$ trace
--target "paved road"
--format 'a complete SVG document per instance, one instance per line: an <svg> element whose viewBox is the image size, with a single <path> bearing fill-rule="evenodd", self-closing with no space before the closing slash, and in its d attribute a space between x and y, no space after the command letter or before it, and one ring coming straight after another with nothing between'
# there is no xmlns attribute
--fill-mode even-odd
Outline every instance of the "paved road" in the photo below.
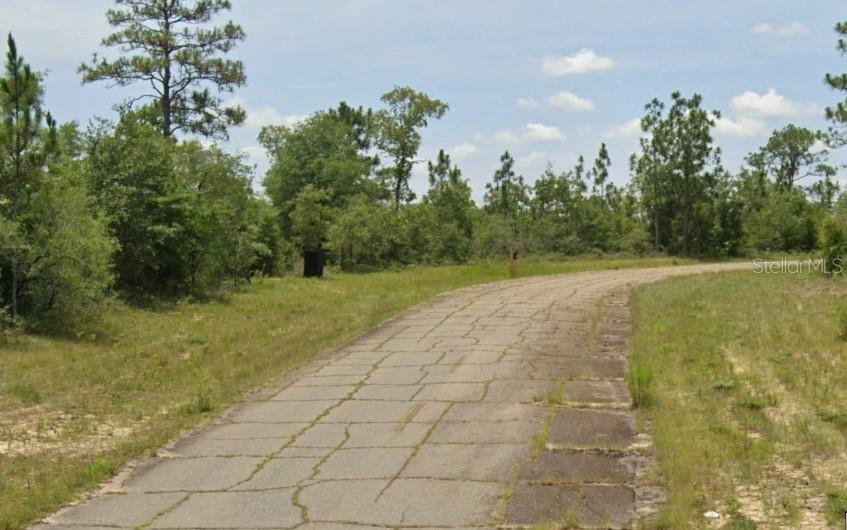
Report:
<svg viewBox="0 0 847 530"><path fill-rule="evenodd" d="M658 493L639 480L649 460L649 440L636 432L623 379L629 327L626 294L630 286L674 275L749 267L743 263L587 273L517 280L461 289L421 304L343 347L338 352L227 411L211 426L160 451L158 456L126 472L92 499L55 514L37 528L147 527L152 528L298 528L311 529L430 527L483 527L526 525L548 520L593 527L626 528L637 514L649 511Z"/></svg>

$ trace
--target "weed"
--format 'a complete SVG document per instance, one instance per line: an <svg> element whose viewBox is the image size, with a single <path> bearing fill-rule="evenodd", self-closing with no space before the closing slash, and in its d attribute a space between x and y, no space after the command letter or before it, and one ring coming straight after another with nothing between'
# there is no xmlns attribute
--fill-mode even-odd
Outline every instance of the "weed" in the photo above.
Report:
<svg viewBox="0 0 847 530"><path fill-rule="evenodd" d="M847 513L847 490L836 486L830 486L825 490L826 498L825 511L827 519L830 523L838 523L842 521Z"/></svg>
<svg viewBox="0 0 847 530"><path fill-rule="evenodd" d="M641 361L637 361L630 364L628 371L625 375L625 379L630 393L632 397L633 406L637 408L649 406L652 401L653 371L652 367L646 363Z"/></svg>
<svg viewBox="0 0 847 530"><path fill-rule="evenodd" d="M737 513L732 515L727 523L721 527L721 530L756 530L757 526L755 522L747 517L739 513Z"/></svg>
<svg viewBox="0 0 847 530"><path fill-rule="evenodd" d="M543 452L549 439L549 433L553 415L551 409L546 415L542 427L534 436L532 440L532 448L531 457L536 458Z"/></svg>
<svg viewBox="0 0 847 530"><path fill-rule="evenodd" d="M739 407L752 410L762 410L766 408L776 406L776 398L771 394L766 393L762 394L756 394L748 392L739 397L736 402Z"/></svg>
<svg viewBox="0 0 847 530"><path fill-rule="evenodd" d="M9 388L9 393L19 399L23 403L27 405L37 404L42 401L42 397L39 391L35 387L30 384L22 383L16 383Z"/></svg>
<svg viewBox="0 0 847 530"><path fill-rule="evenodd" d="M565 382L559 382L556 386L547 393L546 399L546 403L550 405L562 405L565 401Z"/></svg>
<svg viewBox="0 0 847 530"><path fill-rule="evenodd" d="M834 409L823 409L818 411L818 417L823 421L830 423L840 430L846 432L847 432L847 410L841 409L842 410Z"/></svg>
<svg viewBox="0 0 847 530"><path fill-rule="evenodd" d="M712 389L716 391L723 392L730 391L735 388L735 383L733 380L724 378L714 380L712 384Z"/></svg>

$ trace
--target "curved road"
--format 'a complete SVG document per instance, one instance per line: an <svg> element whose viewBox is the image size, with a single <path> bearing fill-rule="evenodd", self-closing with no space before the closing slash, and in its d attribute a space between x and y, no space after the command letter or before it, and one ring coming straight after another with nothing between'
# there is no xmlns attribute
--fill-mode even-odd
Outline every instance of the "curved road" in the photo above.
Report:
<svg viewBox="0 0 847 530"><path fill-rule="evenodd" d="M159 455L126 472L89 500L53 515L36 528L302 528L306 529L523 526L547 520L588 527L627 528L636 516L650 511L661 493L640 480L649 461L649 438L636 432L623 379L629 327L626 293L631 286L676 275L749 268L747 263L581 273L524 279L460 289L418 305L259 394L231 408L212 425L159 451Z"/></svg>

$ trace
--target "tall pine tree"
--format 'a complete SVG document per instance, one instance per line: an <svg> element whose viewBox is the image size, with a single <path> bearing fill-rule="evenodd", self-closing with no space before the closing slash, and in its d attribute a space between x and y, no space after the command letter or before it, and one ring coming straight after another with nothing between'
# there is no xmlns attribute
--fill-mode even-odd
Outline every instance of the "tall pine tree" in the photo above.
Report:
<svg viewBox="0 0 847 530"><path fill-rule="evenodd" d="M90 63L78 67L84 82L106 81L118 86L126 86L138 83L148 85L148 90L126 101L123 105L128 108L147 100L140 111L161 130L163 136L172 136L178 131L226 139L228 126L241 124L246 116L242 107L225 105L220 96L244 85L246 81L242 62L223 58L245 37L244 29L230 21L219 27L207 27L213 16L231 8L229 0L115 0L122 9L109 9L106 14L109 24L119 30L103 39L102 46L119 48L121 55L112 61L94 55Z"/></svg>

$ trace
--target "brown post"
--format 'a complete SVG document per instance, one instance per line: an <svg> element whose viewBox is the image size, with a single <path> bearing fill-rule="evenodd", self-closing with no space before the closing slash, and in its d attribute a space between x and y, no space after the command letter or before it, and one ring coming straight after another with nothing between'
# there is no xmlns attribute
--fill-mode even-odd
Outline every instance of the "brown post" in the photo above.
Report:
<svg viewBox="0 0 847 530"><path fill-rule="evenodd" d="M518 257L518 253L515 249L515 251L510 251L509 264L509 270L510 278L515 278L519 277L518 263L517 259Z"/></svg>

